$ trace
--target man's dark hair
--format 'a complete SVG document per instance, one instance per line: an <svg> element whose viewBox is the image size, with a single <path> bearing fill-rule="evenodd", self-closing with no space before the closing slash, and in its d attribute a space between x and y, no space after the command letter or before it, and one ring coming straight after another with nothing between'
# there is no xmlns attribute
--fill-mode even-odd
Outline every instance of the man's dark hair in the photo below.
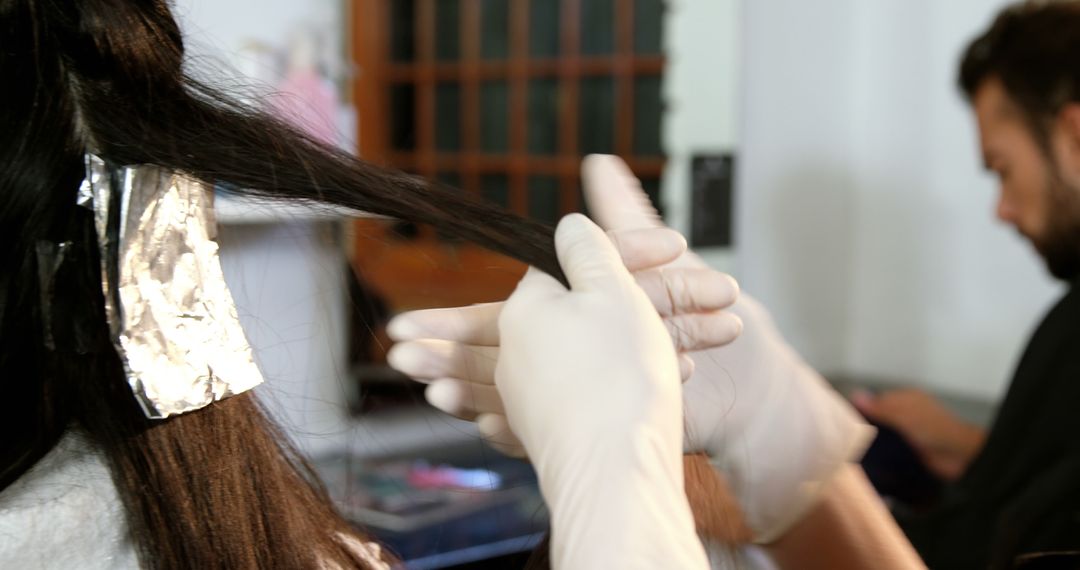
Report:
<svg viewBox="0 0 1080 570"><path fill-rule="evenodd" d="M1080 100L1080 1L1044 0L1023 2L1003 10L988 30L971 42L962 59L959 74L960 87L970 101L988 79L997 78L1001 80L1008 95L1019 106L1040 144L1046 144L1050 122L1066 103Z"/></svg>

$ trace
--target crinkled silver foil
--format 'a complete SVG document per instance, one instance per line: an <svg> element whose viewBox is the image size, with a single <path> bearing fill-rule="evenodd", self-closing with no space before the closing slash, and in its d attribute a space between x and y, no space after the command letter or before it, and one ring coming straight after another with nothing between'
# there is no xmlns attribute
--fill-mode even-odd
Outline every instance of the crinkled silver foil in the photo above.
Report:
<svg viewBox="0 0 1080 570"><path fill-rule="evenodd" d="M127 379L148 418L162 418L202 408L213 402L250 389L263 381L238 319L235 304L225 282L219 261L211 188L190 177L151 165L112 167L95 155L87 155L87 174L79 192L78 203L94 210L102 261L102 279L107 315L115 344L126 367Z"/></svg>

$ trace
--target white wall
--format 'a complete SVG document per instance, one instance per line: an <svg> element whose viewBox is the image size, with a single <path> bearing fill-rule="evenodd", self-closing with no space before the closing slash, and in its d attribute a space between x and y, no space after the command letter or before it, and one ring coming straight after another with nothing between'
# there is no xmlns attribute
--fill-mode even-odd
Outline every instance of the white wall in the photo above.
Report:
<svg viewBox="0 0 1080 570"><path fill-rule="evenodd" d="M738 95L740 2L736 0L672 0L669 4L664 30L664 50L668 59L664 79L663 94L666 107L663 126L662 141L668 160L662 181L662 197L668 224L688 235L690 227L691 184L690 175L691 159L696 154L715 154L733 151L737 141L736 99ZM698 251L714 265L722 269L730 269L732 253L725 247Z"/></svg>
<svg viewBox="0 0 1080 570"><path fill-rule="evenodd" d="M1004 3L1000 0L894 0L874 2L855 0L756 0L744 3L741 152L735 275L770 307L793 344L821 371L915 381L935 389L988 398L1000 395L1029 332L1058 291L1026 244L994 219L995 182L981 171L973 122L955 87L955 67L962 47Z"/></svg>
<svg viewBox="0 0 1080 570"><path fill-rule="evenodd" d="M205 63L216 65L222 62L231 67L247 71L245 63L238 55L255 43L280 48L287 46L291 34L300 26L315 26L332 37L327 43L341 46L344 26L340 24L346 13L345 3L341 0L176 0L173 10L183 28L189 54L195 66Z"/></svg>

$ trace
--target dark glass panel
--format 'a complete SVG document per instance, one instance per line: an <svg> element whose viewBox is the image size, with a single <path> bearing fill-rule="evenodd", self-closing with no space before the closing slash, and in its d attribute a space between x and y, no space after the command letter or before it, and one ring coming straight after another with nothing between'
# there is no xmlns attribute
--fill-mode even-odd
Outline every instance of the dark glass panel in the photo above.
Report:
<svg viewBox="0 0 1080 570"><path fill-rule="evenodd" d="M531 0L530 5L529 34L530 53L533 58L550 58L558 56L560 52L560 0Z"/></svg>
<svg viewBox="0 0 1080 570"><path fill-rule="evenodd" d="M527 181L528 203L528 216L536 220L554 225L560 217L559 192L559 181L556 177L548 176L530 176Z"/></svg>
<svg viewBox="0 0 1080 570"><path fill-rule="evenodd" d="M461 150L461 89L459 84L455 82L445 82L436 84L435 95L435 141L436 149L441 152L455 152Z"/></svg>
<svg viewBox="0 0 1080 570"><path fill-rule="evenodd" d="M509 126L509 87L506 81L483 81L480 86L480 147L482 152L502 154L508 152Z"/></svg>
<svg viewBox="0 0 1080 570"><path fill-rule="evenodd" d="M582 55L609 55L614 52L615 42L615 23L614 0L581 0L581 34L580 43Z"/></svg>
<svg viewBox="0 0 1080 570"><path fill-rule="evenodd" d="M644 191L649 197L653 205L662 216L664 211L664 210L660 195L660 190L661 186L659 178L641 178L641 184Z"/></svg>
<svg viewBox="0 0 1080 570"><path fill-rule="evenodd" d="M648 55L659 55L662 51L663 43L664 0L634 0L634 50L637 54Z"/></svg>
<svg viewBox="0 0 1080 570"><path fill-rule="evenodd" d="M528 87L527 148L530 153L548 155L556 154L558 146L559 118L559 89L558 80L553 78L540 78L531 80Z"/></svg>
<svg viewBox="0 0 1080 570"><path fill-rule="evenodd" d="M509 208L509 182L508 177L504 174L488 174L481 176L480 182L481 196L486 200L504 208Z"/></svg>
<svg viewBox="0 0 1080 570"><path fill-rule="evenodd" d="M390 85L390 119L389 123L390 133L390 143L392 148L399 151L410 151L415 150L416 143L415 100L416 94L414 85L410 83L400 83Z"/></svg>
<svg viewBox="0 0 1080 570"><path fill-rule="evenodd" d="M634 114L633 152L637 155L657 156L662 155L661 137L662 131L663 104L661 89L661 76L639 76L634 79L634 94L633 98Z"/></svg>
<svg viewBox="0 0 1080 570"><path fill-rule="evenodd" d="M435 19L436 25L435 48L435 59L441 61L455 61L460 59L460 0L437 0L435 4Z"/></svg>
<svg viewBox="0 0 1080 570"><path fill-rule="evenodd" d="M411 0L395 0L390 3L390 51L391 59L396 62L412 62L415 58L415 2Z"/></svg>
<svg viewBox="0 0 1080 570"><path fill-rule="evenodd" d="M608 76L582 78L580 89L579 128L579 149L582 154L597 153L612 153L614 149L614 134L615 86L613 78Z"/></svg>
<svg viewBox="0 0 1080 570"><path fill-rule="evenodd" d="M509 0L482 0L481 7L480 54L482 59L506 59L509 54L509 23L510 19L509 6Z"/></svg>

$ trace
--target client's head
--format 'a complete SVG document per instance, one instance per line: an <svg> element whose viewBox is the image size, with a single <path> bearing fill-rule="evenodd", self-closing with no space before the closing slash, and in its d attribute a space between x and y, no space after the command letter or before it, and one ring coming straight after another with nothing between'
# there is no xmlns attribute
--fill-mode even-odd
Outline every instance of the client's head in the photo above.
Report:
<svg viewBox="0 0 1080 570"><path fill-rule="evenodd" d="M368 563L340 539L356 532L330 505L305 463L247 393L165 420L148 420L133 396L108 327L102 289L100 252L92 213L75 203L85 172L84 154L91 152L116 166L148 164L198 179L209 187L221 181L241 192L286 200L327 203L438 227L444 234L469 240L559 275L551 229L408 175L373 166L310 138L280 121L186 75L181 35L167 0L0 0L0 117L0 393L0 492L22 477L74 427L103 454L121 499L132 538L145 568L368 567Z"/></svg>

